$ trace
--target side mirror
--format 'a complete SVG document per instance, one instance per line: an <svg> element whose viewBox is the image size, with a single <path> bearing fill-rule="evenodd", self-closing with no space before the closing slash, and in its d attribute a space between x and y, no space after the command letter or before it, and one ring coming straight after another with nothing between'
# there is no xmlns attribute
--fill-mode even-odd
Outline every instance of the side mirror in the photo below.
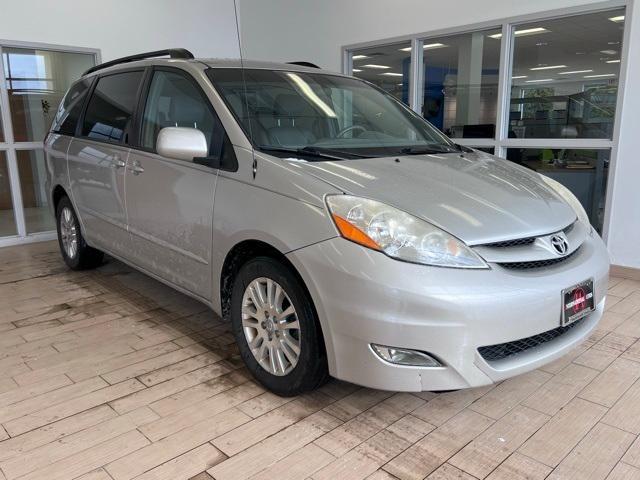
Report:
<svg viewBox="0 0 640 480"><path fill-rule="evenodd" d="M203 132L195 128L179 127L166 127L160 130L157 140L156 149L159 155L175 159L193 162L194 158L205 157L208 155L208 147L206 138Z"/></svg>

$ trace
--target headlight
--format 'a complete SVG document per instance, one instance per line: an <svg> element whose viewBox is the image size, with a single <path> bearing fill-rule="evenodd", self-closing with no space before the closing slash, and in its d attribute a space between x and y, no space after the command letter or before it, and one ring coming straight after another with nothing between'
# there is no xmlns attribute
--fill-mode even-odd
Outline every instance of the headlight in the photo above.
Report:
<svg viewBox="0 0 640 480"><path fill-rule="evenodd" d="M329 211L339 231L344 238L369 248L380 251L391 257L410 262L435 266L461 268L488 268L487 264L474 252L461 241L444 231L416 217L388 205L372 200L346 195L329 195L326 200Z"/></svg>
<svg viewBox="0 0 640 480"><path fill-rule="evenodd" d="M543 180L570 205L575 212L579 221L583 222L588 227L590 227L590 221L588 216L581 203L569 189L557 181L550 178L544 175L542 175Z"/></svg>

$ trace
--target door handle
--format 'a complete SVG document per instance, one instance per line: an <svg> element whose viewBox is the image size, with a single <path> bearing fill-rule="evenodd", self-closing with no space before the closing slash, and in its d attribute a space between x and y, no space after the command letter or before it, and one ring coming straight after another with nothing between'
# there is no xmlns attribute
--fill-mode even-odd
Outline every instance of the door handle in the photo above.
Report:
<svg viewBox="0 0 640 480"><path fill-rule="evenodd" d="M140 162L136 160L128 167L131 172L135 175L137 175L143 172L144 172L144 168L141 166Z"/></svg>
<svg viewBox="0 0 640 480"><path fill-rule="evenodd" d="M126 162L125 162L121 159L119 155L115 155L111 161L110 166L115 169L124 167L126 166Z"/></svg>

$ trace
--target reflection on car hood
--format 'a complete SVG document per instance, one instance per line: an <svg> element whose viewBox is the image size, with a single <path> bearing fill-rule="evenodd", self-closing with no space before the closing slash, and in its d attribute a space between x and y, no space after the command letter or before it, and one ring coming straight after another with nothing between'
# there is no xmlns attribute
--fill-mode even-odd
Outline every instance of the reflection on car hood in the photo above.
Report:
<svg viewBox="0 0 640 480"><path fill-rule="evenodd" d="M560 230L572 223L576 217L575 212L537 173L503 159L479 152L467 153L420 155L324 162L306 162L299 165L309 173L349 194L371 198L389 204L421 218L445 230L472 245L545 234Z"/></svg>

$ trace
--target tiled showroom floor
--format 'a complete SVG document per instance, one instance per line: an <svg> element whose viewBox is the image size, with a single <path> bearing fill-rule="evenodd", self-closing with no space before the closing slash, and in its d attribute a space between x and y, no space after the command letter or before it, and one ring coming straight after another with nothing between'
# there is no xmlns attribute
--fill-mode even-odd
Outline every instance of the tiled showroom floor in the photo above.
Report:
<svg viewBox="0 0 640 480"><path fill-rule="evenodd" d="M0 249L0 479L92 480L175 479L377 479L520 479L565 478L588 479L640 479L640 286L640 282L612 278L607 312L599 330L583 345L564 358L544 368L491 387L440 394L414 394L373 391L334 380L317 392L287 400L268 393L251 381L239 361L228 327L202 305L112 260L96 271L70 272L63 265L54 242Z"/></svg>

